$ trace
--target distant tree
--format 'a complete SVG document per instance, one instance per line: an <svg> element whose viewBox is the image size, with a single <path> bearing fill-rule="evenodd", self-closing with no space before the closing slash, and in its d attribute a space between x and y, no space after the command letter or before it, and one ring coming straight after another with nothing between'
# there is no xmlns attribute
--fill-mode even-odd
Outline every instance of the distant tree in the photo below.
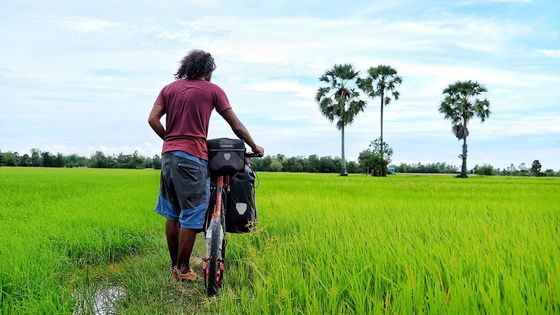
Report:
<svg viewBox="0 0 560 315"><path fill-rule="evenodd" d="M129 168L140 169L144 168L144 157L137 152L139 151L134 151L132 155L131 164Z"/></svg>
<svg viewBox="0 0 560 315"><path fill-rule="evenodd" d="M307 162L304 166L304 171L307 172L314 173L319 172L320 168L320 163L319 159L317 155L310 155L307 160Z"/></svg>
<svg viewBox="0 0 560 315"><path fill-rule="evenodd" d="M397 172L404 173L440 173L453 174L458 173L458 168L453 165L449 165L444 162L438 162L434 163L428 163L424 164L420 163L412 164L401 163L397 168Z"/></svg>
<svg viewBox="0 0 560 315"><path fill-rule="evenodd" d="M377 155L372 152L371 148L369 148L359 153L358 160L361 171L367 175L374 174L375 176L375 170L377 166L381 164L381 156Z"/></svg>
<svg viewBox="0 0 560 315"><path fill-rule="evenodd" d="M32 165L31 161L31 157L27 154L24 154L20 159L20 166L30 166Z"/></svg>
<svg viewBox="0 0 560 315"><path fill-rule="evenodd" d="M100 151L97 151L91 156L90 161L90 166L94 168L107 168L108 166L108 160L104 153Z"/></svg>
<svg viewBox="0 0 560 315"><path fill-rule="evenodd" d="M57 153L57 154L54 158L53 166L56 167L64 167L65 165L65 161L64 157L61 153Z"/></svg>
<svg viewBox="0 0 560 315"><path fill-rule="evenodd" d="M553 169L547 169L544 171L544 175L547 176L554 176L556 175Z"/></svg>
<svg viewBox="0 0 560 315"><path fill-rule="evenodd" d="M281 172L283 168L282 164L279 160L275 159L273 159L270 164L269 169L269 171L276 172Z"/></svg>
<svg viewBox="0 0 560 315"><path fill-rule="evenodd" d="M541 172L542 166L539 160L534 160L532 163L531 169L531 173L535 176L541 176Z"/></svg>
<svg viewBox="0 0 560 315"><path fill-rule="evenodd" d="M354 161L350 161L347 163L347 167L348 173L358 173L360 172L360 168L358 163Z"/></svg>
<svg viewBox="0 0 560 315"><path fill-rule="evenodd" d="M467 125L469 120L478 115L482 123L489 117L490 113L489 106L491 105L487 99L482 100L478 99L479 95L488 91L485 87L478 82L474 82L470 81L458 81L451 84L443 90L444 100L440 103L439 111L444 114L444 118L452 121L452 130L454 134L459 140L463 139L463 150L460 156L462 160L462 164L460 177L467 178L467 139L469 132Z"/></svg>
<svg viewBox="0 0 560 315"><path fill-rule="evenodd" d="M79 167L85 167L89 166L89 162L88 158L81 156L77 154L72 154L70 155L65 157L65 160L64 165L67 167L72 167L70 168Z"/></svg>
<svg viewBox="0 0 560 315"><path fill-rule="evenodd" d="M525 162L522 162L518 167L518 174L524 176L525 176L529 175L529 171L527 167Z"/></svg>
<svg viewBox="0 0 560 315"><path fill-rule="evenodd" d="M148 157L147 157L143 159L143 166L141 166L145 169L148 168L152 168L153 162L152 158Z"/></svg>
<svg viewBox="0 0 560 315"><path fill-rule="evenodd" d="M358 86L371 98L380 97L380 145L381 143L380 152L380 159L384 161L383 123L384 106L388 106L392 99L387 95L392 94L394 100L398 100L400 94L396 89L397 85L402 84L402 79L397 75L397 71L390 66L386 65L378 65L380 66L368 68L368 77L358 79ZM385 168L381 168L381 176L386 176L386 172Z"/></svg>
<svg viewBox="0 0 560 315"><path fill-rule="evenodd" d="M393 153L392 147L385 142L381 142L381 138L377 138L369 144L368 148L360 153L358 159L360 167L362 172L376 176L383 176L387 171L387 167L390 162L391 157ZM383 158L382 157L382 150L384 151Z"/></svg>
<svg viewBox="0 0 560 315"><path fill-rule="evenodd" d="M44 167L53 167L55 162L55 156L51 154L51 153L47 151L43 151L42 153L41 151L41 161L42 161L41 165Z"/></svg>
<svg viewBox="0 0 560 315"><path fill-rule="evenodd" d="M33 148L32 148L30 152L31 154L31 160L32 166L38 167L42 165L41 156L41 152L39 149Z"/></svg>
<svg viewBox="0 0 560 315"><path fill-rule="evenodd" d="M495 173L494 166L485 164L480 166L476 164L472 172L478 175L488 175L486 176L494 175Z"/></svg>
<svg viewBox="0 0 560 315"><path fill-rule="evenodd" d="M16 162L17 163L12 152L4 152L6 153L2 153L3 158L2 158L4 167L5 166L16 166Z"/></svg>
<svg viewBox="0 0 560 315"><path fill-rule="evenodd" d="M302 158L300 157L291 157L287 159L284 158L284 160L282 163L284 171L291 172L301 172L303 171L303 167L302 162L301 164Z"/></svg>
<svg viewBox="0 0 560 315"><path fill-rule="evenodd" d="M328 85L318 89L316 96L316 100L319 105L321 113L331 122L335 121L337 129L341 130L341 165L340 176L347 176L344 147L344 128L353 122L358 113L363 111L366 105L365 101L361 100L359 92L357 90L356 82L359 72L355 70L351 64L336 64L333 68L328 70L318 79Z"/></svg>
<svg viewBox="0 0 560 315"><path fill-rule="evenodd" d="M303 172L303 166L301 162L297 161L296 161L292 163L290 168L289 171L292 172Z"/></svg>
<svg viewBox="0 0 560 315"><path fill-rule="evenodd" d="M152 159L152 168L157 169L161 169L161 159L158 155L154 155Z"/></svg>
<svg viewBox="0 0 560 315"><path fill-rule="evenodd" d="M510 166L507 167L506 174L509 175L515 175L517 172L517 170L514 164L512 163L511 162Z"/></svg>
<svg viewBox="0 0 560 315"><path fill-rule="evenodd" d="M1 151L0 152L0 166L4 166L4 157Z"/></svg>
<svg viewBox="0 0 560 315"><path fill-rule="evenodd" d="M321 173L330 173L336 171L336 165L334 160L329 156L324 156L319 159L320 165L320 169L319 169Z"/></svg>
<svg viewBox="0 0 560 315"><path fill-rule="evenodd" d="M252 162L254 166L257 171L268 171L270 167L271 161L272 163L272 158L269 156L265 156L264 158L258 159L253 159Z"/></svg>
<svg viewBox="0 0 560 315"><path fill-rule="evenodd" d="M20 158L21 158L18 152L16 151L14 152L13 153L13 157L15 166L19 166L20 164Z"/></svg>

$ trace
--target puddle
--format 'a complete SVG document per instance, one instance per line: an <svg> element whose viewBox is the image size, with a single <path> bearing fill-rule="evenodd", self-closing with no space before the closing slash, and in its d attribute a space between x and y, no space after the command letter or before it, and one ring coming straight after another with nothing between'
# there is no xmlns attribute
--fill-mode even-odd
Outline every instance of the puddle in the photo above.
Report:
<svg viewBox="0 0 560 315"><path fill-rule="evenodd" d="M91 289L86 289L85 292L74 292L73 297L76 301L76 306L73 315L89 314L102 315L117 314L117 302L125 296L126 291L123 287L115 286L114 287Z"/></svg>

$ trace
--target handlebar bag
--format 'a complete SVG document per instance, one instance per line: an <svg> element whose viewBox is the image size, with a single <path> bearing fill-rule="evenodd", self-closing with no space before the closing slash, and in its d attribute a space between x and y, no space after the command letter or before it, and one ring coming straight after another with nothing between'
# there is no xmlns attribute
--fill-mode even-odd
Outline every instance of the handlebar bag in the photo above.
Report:
<svg viewBox="0 0 560 315"><path fill-rule="evenodd" d="M245 166L245 171L238 173L231 177L230 188L229 192L227 194L227 199L225 216L226 224L226 231L230 233L247 233L255 229L257 222L257 212L255 198L255 180L256 176L254 171L249 166Z"/></svg>
<svg viewBox="0 0 560 315"><path fill-rule="evenodd" d="M240 139L220 138L216 139L211 139L207 141L207 145L209 160L209 167L211 175L231 175L243 171L245 163L244 159L245 147L244 141Z"/></svg>

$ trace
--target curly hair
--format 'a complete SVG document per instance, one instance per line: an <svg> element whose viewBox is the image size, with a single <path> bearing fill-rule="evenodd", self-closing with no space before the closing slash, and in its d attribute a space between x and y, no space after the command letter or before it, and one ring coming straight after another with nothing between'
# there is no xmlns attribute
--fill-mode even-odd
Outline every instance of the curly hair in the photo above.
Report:
<svg viewBox="0 0 560 315"><path fill-rule="evenodd" d="M210 53L206 52L202 50L193 50L181 60L181 64L179 68L175 74L175 79L197 79L201 77L206 77L216 69L216 65L213 58Z"/></svg>

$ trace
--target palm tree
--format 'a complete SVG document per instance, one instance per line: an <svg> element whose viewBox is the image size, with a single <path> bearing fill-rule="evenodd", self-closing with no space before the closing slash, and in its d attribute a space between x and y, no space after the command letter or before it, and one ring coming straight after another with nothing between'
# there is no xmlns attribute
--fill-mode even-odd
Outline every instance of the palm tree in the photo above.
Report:
<svg viewBox="0 0 560 315"><path fill-rule="evenodd" d="M365 101L359 99L360 94L356 89L356 82L359 72L355 70L351 64L336 64L333 68L326 71L319 79L320 81L329 84L318 89L316 96L316 100L319 105L321 113L331 122L336 121L336 125L337 129L341 130L341 176L347 176L344 148L344 127L351 124L359 112L363 111L366 105Z"/></svg>
<svg viewBox="0 0 560 315"><path fill-rule="evenodd" d="M369 97L374 98L379 96L381 104L380 109L381 113L380 118L381 133L380 137L381 143L380 152L382 161L384 161L383 134L383 118L384 106L387 106L391 102L391 98L387 95L392 94L394 100L398 100L400 94L396 89L397 85L402 83L402 79L397 75L397 71L389 65L380 65L378 66L369 68L367 77L363 79L362 78L358 79L358 85ZM386 167L382 167L381 176L386 176Z"/></svg>
<svg viewBox="0 0 560 315"><path fill-rule="evenodd" d="M477 115L483 123L488 118L490 114L489 108L490 104L487 99L481 100L476 97L482 93L487 92L486 88L478 82L470 81L458 81L451 84L443 90L444 99L441 103L439 110L444 116L444 118L452 121L452 131L459 140L463 139L463 147L462 154L458 156L462 159L462 164L460 177L467 178L467 139L469 132L467 125L469 120Z"/></svg>

